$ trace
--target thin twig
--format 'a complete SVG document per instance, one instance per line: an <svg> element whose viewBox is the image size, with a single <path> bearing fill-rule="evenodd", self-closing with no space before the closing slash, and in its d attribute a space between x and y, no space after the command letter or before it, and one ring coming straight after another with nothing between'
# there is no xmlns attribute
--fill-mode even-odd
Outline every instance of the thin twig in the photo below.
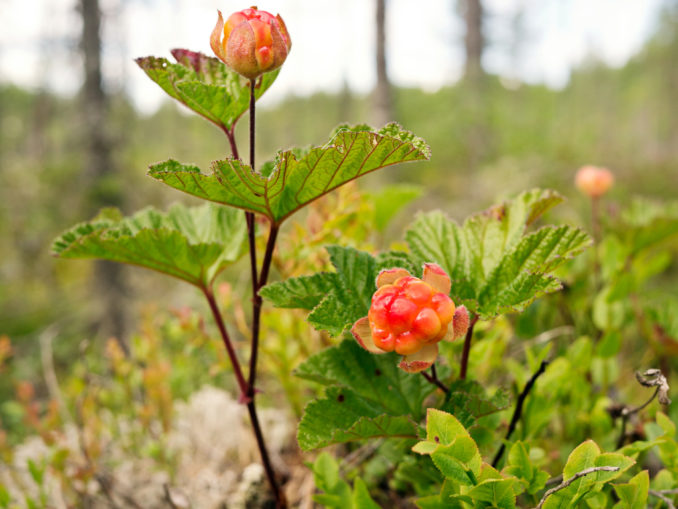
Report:
<svg viewBox="0 0 678 509"><path fill-rule="evenodd" d="M670 400L668 396L669 387L666 378L660 370L656 369L650 369L642 373L636 372L636 378L641 385L645 387L656 387L655 391L649 399L642 404L636 407L630 407L627 405L611 407L612 411L611 413L613 418L621 417L620 434L616 445L618 450L625 445L626 437L626 429L630 417L639 412L649 405L655 398L659 398L660 403L665 404L669 404Z"/></svg>
<svg viewBox="0 0 678 509"><path fill-rule="evenodd" d="M543 360L537 370L528 381L519 396L516 405L515 409L510 422L509 427L504 440L496 454L492 462L492 466L496 467L500 460L505 450L506 443L510 438L516 427L521 417L524 402L539 376L543 373L550 362Z"/></svg>
<svg viewBox="0 0 678 509"><path fill-rule="evenodd" d="M466 377L472 339L473 334L474 326L478 320L478 315L474 315L471 319L469 327L466 334L464 344L460 368L460 379L464 380Z"/></svg>
<svg viewBox="0 0 678 509"><path fill-rule="evenodd" d="M667 505L668 509L676 509L676 507L671 499L665 495L665 492L670 490L657 490L649 489L648 494L658 498Z"/></svg>
<svg viewBox="0 0 678 509"><path fill-rule="evenodd" d="M439 388L445 393L449 393L449 388L445 385L438 379L435 364L432 364L431 369L431 373L430 375L424 371L421 371L422 376L430 383L435 385Z"/></svg>
<svg viewBox="0 0 678 509"><path fill-rule="evenodd" d="M536 507L536 509L541 509L547 498L558 491L566 488L578 479L585 476L599 471L614 472L620 470L620 467L610 466L600 466L598 467L592 467L581 471L577 473L557 486L546 491Z"/></svg>

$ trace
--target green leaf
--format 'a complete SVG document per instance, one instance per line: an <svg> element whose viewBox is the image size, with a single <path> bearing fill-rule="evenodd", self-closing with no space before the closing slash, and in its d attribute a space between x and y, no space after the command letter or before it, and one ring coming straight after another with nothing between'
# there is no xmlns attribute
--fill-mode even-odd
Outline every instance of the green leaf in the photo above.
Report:
<svg viewBox="0 0 678 509"><path fill-rule="evenodd" d="M406 253L391 251L378 255L376 259L369 254L349 247L326 246L330 259L336 270L334 273L318 273L311 276L303 276L269 284L260 291L260 295L273 303L276 307L287 308L299 308L312 310L308 318L309 323L319 330L324 330L337 337L357 320L367 315L372 295L376 290L375 279L380 269L398 267L407 269L414 275L420 275L422 268L416 268Z"/></svg>
<svg viewBox="0 0 678 509"><path fill-rule="evenodd" d="M559 290L562 285L551 273L565 260L578 254L591 244L591 238L580 229L567 226L547 226L525 235L526 228L550 208L563 199L553 191L534 190L523 193L514 200L470 217L461 225L444 217L439 211L419 216L406 232L406 239L412 252L419 262L437 262L452 278L451 296L458 303L462 303L486 320L503 313L523 310L538 297Z"/></svg>
<svg viewBox="0 0 678 509"><path fill-rule="evenodd" d="M354 490L352 500L354 509L380 509L379 505L375 503L369 494L369 492L365 483L362 479L356 478L354 482Z"/></svg>
<svg viewBox="0 0 678 509"><path fill-rule="evenodd" d="M504 474L516 477L524 486L526 491L530 494L535 494L539 491L544 488L545 484L549 477L548 473L537 468L530 459L528 446L523 441L516 441L509 451L507 465L502 471Z"/></svg>
<svg viewBox="0 0 678 509"><path fill-rule="evenodd" d="M312 310L308 318L309 323L319 330L325 330L335 337L340 336L343 331L361 317L366 316L370 305L372 293L376 290L375 281L378 271L377 261L369 254L349 247L326 246L331 261L337 273L320 273L270 284L259 293L278 307L299 307Z"/></svg>
<svg viewBox="0 0 678 509"><path fill-rule="evenodd" d="M313 499L327 507L333 507L339 509L348 508L352 508L352 500L350 486L340 476L339 471L339 467L335 459L329 454L325 452L320 454L314 463L312 468L315 484L318 489L325 492L323 495L315 495Z"/></svg>
<svg viewBox="0 0 678 509"><path fill-rule="evenodd" d="M292 151L278 152L273 173L268 177L252 171L250 167L237 160L215 161L212 166L213 173L209 175L201 174L194 166L183 166L173 160L151 166L149 174L172 187L201 198L265 215L275 224L279 224L294 212L316 199L350 181L378 169L404 162L429 159L430 151L422 141L394 124L389 124L378 132L360 131L341 129L327 145L311 149L307 154L299 159Z"/></svg>
<svg viewBox="0 0 678 509"><path fill-rule="evenodd" d="M423 399L435 388L422 377L414 377L397 368L398 356L393 354L373 355L361 348L354 340L350 339L312 356L297 369L296 375L329 386L324 396L308 404L299 426L298 440L302 449L308 450L336 443L357 440L370 437L398 436L417 438L417 422L422 414Z"/></svg>
<svg viewBox="0 0 678 509"><path fill-rule="evenodd" d="M594 441L588 440L577 447L569 456L563 472L563 479L570 479L576 474L592 467L609 466L620 468L615 471L598 471L582 477L571 483L568 487L553 494L545 501L544 509L550 509L568 506L576 506L576 503L593 493L600 490L604 484L617 478L635 463L633 459L618 453L601 453L600 449Z"/></svg>
<svg viewBox="0 0 678 509"><path fill-rule="evenodd" d="M458 417L466 427L471 426L476 419L501 411L509 407L510 403L510 397L508 392L504 389L499 389L491 396L487 395L484 388L477 382L469 380L463 380L459 379L450 384L445 403L441 409ZM470 416L464 420L460 416Z"/></svg>
<svg viewBox="0 0 678 509"><path fill-rule="evenodd" d="M97 258L140 266L173 276L197 286L205 286L230 264L237 260L243 252L246 235L246 225L240 213L231 209L211 204L190 208L176 204L166 214L151 208L147 208L128 218L123 218L117 209L106 209L96 218L90 222L77 225L57 238L52 247L53 253L60 258Z"/></svg>
<svg viewBox="0 0 678 509"><path fill-rule="evenodd" d="M275 306L281 308L297 308L310 310L317 306L329 293L337 289L340 285L337 273L318 273L313 275L290 278L284 281L269 284L260 290L259 294L270 302Z"/></svg>
<svg viewBox="0 0 678 509"><path fill-rule="evenodd" d="M335 336L339 336L344 329L368 313L372 295L376 289L375 279L378 272L375 259L369 254L352 248L336 246L326 246L327 250L330 255L330 261L337 271L335 280L337 284L308 316L308 320L317 330L326 330Z"/></svg>
<svg viewBox="0 0 678 509"><path fill-rule="evenodd" d="M249 108L250 81L232 71L218 59L196 52L185 50L173 50L173 54L179 63L172 63L164 58L150 57L137 58L136 62L145 72L154 81L169 95L222 129L230 130L241 115ZM260 98L276 79L279 71L263 74L255 90L255 99Z"/></svg>
<svg viewBox="0 0 678 509"><path fill-rule="evenodd" d="M475 485L477 476L481 473L482 460L477 445L471 437L462 435L454 439L450 445L444 446L439 446L431 455L433 462L445 477L465 485Z"/></svg>
<svg viewBox="0 0 678 509"><path fill-rule="evenodd" d="M408 416L395 416L383 413L384 409L361 397L349 389L334 387L327 388L325 397L311 401L306 407L298 428L297 439L302 450L307 451L324 447L334 444L355 441L372 438L416 438L418 428L415 422Z"/></svg>
<svg viewBox="0 0 678 509"><path fill-rule="evenodd" d="M395 215L412 201L420 197L424 191L422 187L404 184L398 184L389 186L368 196L374 205L375 215L375 226L379 232L383 232Z"/></svg>
<svg viewBox="0 0 678 509"><path fill-rule="evenodd" d="M481 507L490 507L502 509L514 509L516 506L516 498L514 490L515 479L487 479L472 488L467 494L476 502L485 502Z"/></svg>
<svg viewBox="0 0 678 509"><path fill-rule="evenodd" d="M649 474L647 470L643 470L634 477L630 479L628 483L614 485L614 489L623 505L626 509L644 509L647 504L649 485Z"/></svg>
<svg viewBox="0 0 678 509"><path fill-rule="evenodd" d="M477 485L476 478L481 473L482 461L477 445L466 429L457 418L450 414L430 407L427 411L426 430L426 440L419 442L412 448L413 452L430 455L435 465L445 477L465 485Z"/></svg>
<svg viewBox="0 0 678 509"><path fill-rule="evenodd" d="M427 431L426 437L428 441L445 446L453 444L458 437L466 437L470 436L467 430L459 421L456 417L446 412L432 408L427 409L426 431Z"/></svg>

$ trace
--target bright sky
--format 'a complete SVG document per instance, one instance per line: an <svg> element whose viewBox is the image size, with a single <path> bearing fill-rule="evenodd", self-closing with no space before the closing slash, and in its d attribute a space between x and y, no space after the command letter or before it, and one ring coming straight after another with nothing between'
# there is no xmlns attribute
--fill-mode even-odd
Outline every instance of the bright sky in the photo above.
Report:
<svg viewBox="0 0 678 509"><path fill-rule="evenodd" d="M654 28L663 0L486 0L487 34L491 44L483 59L486 69L509 78L559 87L566 83L571 68L592 54L614 66L621 65L638 50ZM338 90L345 83L358 92L368 92L374 84L374 1L367 0L261 0L258 7L284 17L293 41L293 48L280 76L265 101L271 104L288 94L300 95L319 90ZM216 20L216 8L221 9L225 15L250 5L232 0L101 0L108 22L104 29L105 72L108 84L115 87L124 86L140 110L151 112L163 101L163 94L132 62L133 57L149 55L169 56L169 48L182 47L210 53L209 36ZM0 0L0 18L4 21L0 35L0 80L30 87L47 86L62 93L74 93L81 83L80 61L75 54L81 25L75 6L78 0ZM455 0L387 0L388 12L387 26L389 73L395 84L433 90L458 78L463 67L463 26L454 10Z"/></svg>

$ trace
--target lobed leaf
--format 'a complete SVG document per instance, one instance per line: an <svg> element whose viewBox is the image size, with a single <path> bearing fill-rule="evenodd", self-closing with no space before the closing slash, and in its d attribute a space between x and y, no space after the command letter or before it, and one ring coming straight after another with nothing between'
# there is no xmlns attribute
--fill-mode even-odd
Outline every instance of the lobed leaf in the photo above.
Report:
<svg viewBox="0 0 678 509"><path fill-rule="evenodd" d="M77 225L56 239L52 247L53 254L62 258L95 258L140 266L178 278L197 286L206 286L227 266L238 259L243 252L246 230L242 216L234 210L212 204L189 208L176 204L166 214L151 208L147 208L126 219L117 209L105 209L95 220Z"/></svg>
<svg viewBox="0 0 678 509"><path fill-rule="evenodd" d="M265 215L275 224L279 224L296 211L321 196L354 179L381 168L404 162L429 159L431 150L422 141L393 123L376 132L367 131L362 125L358 129L341 128L327 145L314 148L300 158L292 150L278 153L271 176L265 176L254 171L240 161L232 159L214 162L212 166L213 173L209 175L202 174L194 166L185 166L171 160L151 166L149 174L172 187L201 198Z"/></svg>
<svg viewBox="0 0 678 509"><path fill-rule="evenodd" d="M568 226L547 226L527 235L525 229L548 210L563 199L553 191L532 190L522 194L514 200L471 216L461 225L444 217L439 211L419 216L406 232L406 239L413 254L421 262L437 262L452 278L452 296L455 302L462 303L486 320L504 312L521 311L537 298L561 288L561 283L550 273L565 260L578 254L591 244L590 237L581 230Z"/></svg>
<svg viewBox="0 0 678 509"><path fill-rule="evenodd" d="M249 107L250 84L248 80L231 70L217 58L186 50L176 49L171 52L178 63L172 63L166 59L152 56L137 58L136 62L142 70L169 95L195 112L224 130L230 130L238 119ZM275 80L279 70L262 75L255 90L255 98L259 99Z"/></svg>
<svg viewBox="0 0 678 509"><path fill-rule="evenodd" d="M309 450L336 443L380 437L416 438L418 433L417 421L422 415L423 399L435 389L421 377L412 377L397 367L397 356L393 354L376 356L364 350L354 340L347 340L312 356L298 368L295 375L329 386L324 396L308 404L300 423L297 438L302 449Z"/></svg>
<svg viewBox="0 0 678 509"><path fill-rule="evenodd" d="M269 284L260 291L260 295L269 300L277 307L288 308L292 307L312 310L307 320L318 330L324 330L336 337L340 336L345 329L359 319L367 315L372 295L376 289L375 280L378 273L382 268L403 267L418 276L422 268L416 269L412 261L406 253L391 251L381 254L375 258L371 254L348 247L326 246L330 259L336 270L334 273L318 273L311 276L303 276Z"/></svg>

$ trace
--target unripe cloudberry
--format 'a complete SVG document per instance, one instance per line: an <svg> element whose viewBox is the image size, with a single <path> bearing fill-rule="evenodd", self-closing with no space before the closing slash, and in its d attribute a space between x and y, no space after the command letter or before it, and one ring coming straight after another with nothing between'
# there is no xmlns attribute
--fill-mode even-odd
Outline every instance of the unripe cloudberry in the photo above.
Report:
<svg viewBox="0 0 678 509"><path fill-rule="evenodd" d="M210 42L211 48L217 56L233 70L251 80L266 72L272 71L280 67L284 63L291 47L291 40L285 24L279 15L275 16L254 6L232 14L224 23L222 15L218 10L218 20L211 35Z"/></svg>

